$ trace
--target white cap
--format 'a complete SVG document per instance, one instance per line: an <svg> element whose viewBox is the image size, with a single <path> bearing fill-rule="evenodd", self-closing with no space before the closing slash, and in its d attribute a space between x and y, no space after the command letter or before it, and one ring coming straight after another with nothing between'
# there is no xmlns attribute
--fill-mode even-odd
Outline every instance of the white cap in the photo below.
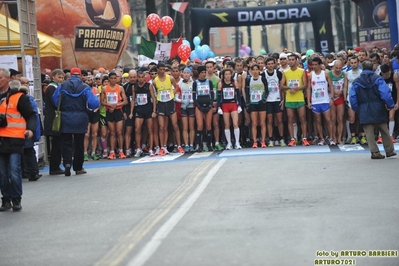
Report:
<svg viewBox="0 0 399 266"><path fill-rule="evenodd" d="M279 57L280 59L283 58L287 58L287 54L285 53L281 53Z"/></svg>

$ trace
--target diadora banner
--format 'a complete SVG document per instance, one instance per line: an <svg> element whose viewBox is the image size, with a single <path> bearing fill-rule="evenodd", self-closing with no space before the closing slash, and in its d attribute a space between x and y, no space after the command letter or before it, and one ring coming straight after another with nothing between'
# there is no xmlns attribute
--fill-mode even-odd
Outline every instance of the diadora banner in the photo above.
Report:
<svg viewBox="0 0 399 266"><path fill-rule="evenodd" d="M334 50L333 34L332 29L330 7L330 1L320 1L316 2L286 5L267 6L220 9L193 8L191 12L191 16L192 32L193 36L198 36L202 37L202 43L209 44L209 29L212 27L219 27L240 26L257 25L280 24L287 23L312 22L314 34L315 46L315 51L326 53Z"/></svg>

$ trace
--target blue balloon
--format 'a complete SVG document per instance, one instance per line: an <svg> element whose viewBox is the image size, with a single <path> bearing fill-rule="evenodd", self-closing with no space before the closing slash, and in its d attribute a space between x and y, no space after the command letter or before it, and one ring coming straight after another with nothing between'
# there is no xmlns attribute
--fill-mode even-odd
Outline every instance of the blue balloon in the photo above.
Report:
<svg viewBox="0 0 399 266"><path fill-rule="evenodd" d="M193 60L199 58L198 54L197 56L197 51L195 50L193 50L190 55L190 59Z"/></svg>
<svg viewBox="0 0 399 266"><path fill-rule="evenodd" d="M190 48L191 46L191 45L189 41L187 40L183 40L182 43L188 45Z"/></svg>
<svg viewBox="0 0 399 266"><path fill-rule="evenodd" d="M205 48L204 50L204 46L200 46L196 48L197 52L197 54L201 60L203 60L207 59L208 53L208 52Z"/></svg>
<svg viewBox="0 0 399 266"><path fill-rule="evenodd" d="M208 54L211 50L209 46L210 45L205 45L207 44L203 45L202 44L202 48L207 55L208 55Z"/></svg>
<svg viewBox="0 0 399 266"><path fill-rule="evenodd" d="M214 52L212 51L211 50L208 54L208 57L214 58L216 56Z"/></svg>
<svg viewBox="0 0 399 266"><path fill-rule="evenodd" d="M193 43L195 47L199 46L200 45L201 39L197 36L195 36L193 40Z"/></svg>

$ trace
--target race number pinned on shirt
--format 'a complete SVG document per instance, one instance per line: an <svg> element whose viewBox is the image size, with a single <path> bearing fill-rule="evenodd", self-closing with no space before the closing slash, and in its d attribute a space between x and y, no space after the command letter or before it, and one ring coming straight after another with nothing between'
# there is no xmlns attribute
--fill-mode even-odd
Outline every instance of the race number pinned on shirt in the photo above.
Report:
<svg viewBox="0 0 399 266"><path fill-rule="evenodd" d="M250 93L250 98L252 103L256 103L260 101L262 98L262 91L260 90L251 90Z"/></svg>
<svg viewBox="0 0 399 266"><path fill-rule="evenodd" d="M235 99L234 98L234 88L230 87L226 87L228 88L223 88L223 98L227 100Z"/></svg>
<svg viewBox="0 0 399 266"><path fill-rule="evenodd" d="M118 93L116 92L108 92L106 93L107 99L107 103L110 104L117 104L118 102Z"/></svg>
<svg viewBox="0 0 399 266"><path fill-rule="evenodd" d="M198 94L199 96L204 95L208 95L210 94L210 90L208 85L201 85L199 86L198 87Z"/></svg>
<svg viewBox="0 0 399 266"><path fill-rule="evenodd" d="M288 80L288 86L291 88L295 88L299 87L300 81L298 80Z"/></svg>
<svg viewBox="0 0 399 266"><path fill-rule="evenodd" d="M387 83L388 86L391 92L392 92L393 86L393 84L391 83Z"/></svg>
<svg viewBox="0 0 399 266"><path fill-rule="evenodd" d="M333 86L335 90L343 91L341 90L343 90L343 86L344 80L342 79L337 81L332 81Z"/></svg>
<svg viewBox="0 0 399 266"><path fill-rule="evenodd" d="M191 101L192 99L192 93L189 91L183 91L182 94L182 100L185 101Z"/></svg>
<svg viewBox="0 0 399 266"><path fill-rule="evenodd" d="M137 95L137 105L146 105L148 102L147 94L146 93L140 94L142 93L138 94Z"/></svg>
<svg viewBox="0 0 399 266"><path fill-rule="evenodd" d="M167 102L171 100L171 96L170 91L159 91L160 95L161 102Z"/></svg>

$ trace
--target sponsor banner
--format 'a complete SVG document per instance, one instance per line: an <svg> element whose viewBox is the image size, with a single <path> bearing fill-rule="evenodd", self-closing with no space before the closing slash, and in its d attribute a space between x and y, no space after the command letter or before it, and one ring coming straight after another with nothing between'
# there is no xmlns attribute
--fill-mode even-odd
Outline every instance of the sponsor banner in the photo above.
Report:
<svg viewBox="0 0 399 266"><path fill-rule="evenodd" d="M75 30L75 50L105 51L112 52L119 52L123 41L125 33L124 30L113 28L115 29L110 29L94 27L76 27Z"/></svg>
<svg viewBox="0 0 399 266"><path fill-rule="evenodd" d="M328 52L334 48L330 8L330 1L320 1L318 2L283 5L234 8L217 9L193 8L191 12L192 30L193 36L199 36L203 38L202 43L209 43L209 28L214 27L246 26L255 25L282 24L287 23L294 23L312 21L315 40L315 49L324 53Z"/></svg>

